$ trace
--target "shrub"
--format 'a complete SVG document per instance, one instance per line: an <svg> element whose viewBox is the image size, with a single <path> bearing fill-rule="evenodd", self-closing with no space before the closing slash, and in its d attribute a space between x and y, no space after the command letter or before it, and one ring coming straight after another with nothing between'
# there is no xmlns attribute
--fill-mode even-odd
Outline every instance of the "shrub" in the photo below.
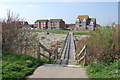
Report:
<svg viewBox="0 0 120 80"><path fill-rule="evenodd" d="M3 26L2 31L2 40L3 38L2 42L3 41L2 45L2 49L3 51L7 51L15 53L21 53L30 55L36 52L36 47L38 42L37 35L38 34L35 34L29 30L22 29L22 27L27 26L22 23L25 21L22 21L24 20L19 18L19 14L17 15L16 15L12 12L9 10L8 9L7 15L7 19L5 19L2 23L2 28Z"/></svg>
<svg viewBox="0 0 120 80"><path fill-rule="evenodd" d="M89 77L95 80L99 80L97 79L104 80L102 79L106 80L103 78L108 78L112 80L118 80L119 74L118 68L118 64L120 61L115 61L117 62L109 63L111 64L106 66L100 63L92 63L87 66L87 72Z"/></svg>
<svg viewBox="0 0 120 80"><path fill-rule="evenodd" d="M87 64L91 63L92 62L101 62L105 64L105 65L110 64L110 63L118 60L118 57L120 52L117 50L116 45L117 45L119 44L115 43L114 35L113 34L115 33L116 29L114 27L110 26L105 26L107 27L103 27L103 29L98 29L90 33L90 37L86 38L86 39L78 41L76 44L77 44L77 53L79 53L83 46L83 45L87 44L85 45L88 45L88 51Z"/></svg>
<svg viewBox="0 0 120 80"><path fill-rule="evenodd" d="M33 73L33 72L36 68L44 63L49 63L49 61L45 59L43 59L40 61L39 62L36 58L29 56L21 54L17 54L13 53L4 52L2 60L3 61L2 68L2 76L3 80L9 80L7 79L12 80L21 80L25 78L27 76Z"/></svg>
<svg viewBox="0 0 120 80"><path fill-rule="evenodd" d="M104 62L109 64L111 62L117 61L115 60L118 59L116 55L118 54L118 53L115 48L115 44L113 40L113 34L115 31L116 30L112 27L106 26L105 29L102 29L96 30L93 32L92 32L90 37L86 39L86 43L88 46L88 54L89 52L88 57L89 62Z"/></svg>

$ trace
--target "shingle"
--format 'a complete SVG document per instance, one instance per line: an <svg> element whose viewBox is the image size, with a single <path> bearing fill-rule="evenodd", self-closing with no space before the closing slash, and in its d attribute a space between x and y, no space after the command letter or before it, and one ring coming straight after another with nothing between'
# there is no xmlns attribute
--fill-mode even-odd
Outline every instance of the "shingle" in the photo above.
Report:
<svg viewBox="0 0 120 80"><path fill-rule="evenodd" d="M42 19L40 20L36 20L36 22L48 21L47 19Z"/></svg>
<svg viewBox="0 0 120 80"><path fill-rule="evenodd" d="M90 17L87 15L80 15L76 18L81 19L85 19L83 18L87 19Z"/></svg>
<svg viewBox="0 0 120 80"><path fill-rule="evenodd" d="M50 21L54 21L52 22L57 21L59 22L63 20L61 19L50 19Z"/></svg>

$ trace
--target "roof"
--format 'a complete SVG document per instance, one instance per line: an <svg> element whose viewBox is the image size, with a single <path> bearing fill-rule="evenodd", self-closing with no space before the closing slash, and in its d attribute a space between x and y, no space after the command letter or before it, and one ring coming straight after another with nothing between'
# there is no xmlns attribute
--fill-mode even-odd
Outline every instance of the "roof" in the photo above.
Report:
<svg viewBox="0 0 120 80"><path fill-rule="evenodd" d="M67 29L68 28L72 27L73 29L75 26L75 24L66 24Z"/></svg>
<svg viewBox="0 0 120 80"><path fill-rule="evenodd" d="M87 19L90 17L87 15L80 15L76 18L81 19L85 19L83 18Z"/></svg>
<svg viewBox="0 0 120 80"><path fill-rule="evenodd" d="M65 24L68 26L74 26L76 24Z"/></svg>
<svg viewBox="0 0 120 80"><path fill-rule="evenodd" d="M61 19L51 19L49 20L54 22L55 21L59 22L63 20Z"/></svg>
<svg viewBox="0 0 120 80"><path fill-rule="evenodd" d="M90 18L90 21L96 22L96 18Z"/></svg>
<svg viewBox="0 0 120 80"><path fill-rule="evenodd" d="M96 27L100 27L100 25L98 24L96 24Z"/></svg>
<svg viewBox="0 0 120 80"><path fill-rule="evenodd" d="M42 19L40 20L36 20L36 22L48 21L47 19Z"/></svg>

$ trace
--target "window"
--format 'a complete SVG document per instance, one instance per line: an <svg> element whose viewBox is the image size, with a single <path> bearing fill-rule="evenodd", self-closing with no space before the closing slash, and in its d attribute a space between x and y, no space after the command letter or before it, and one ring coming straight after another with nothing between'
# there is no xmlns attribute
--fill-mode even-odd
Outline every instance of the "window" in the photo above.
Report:
<svg viewBox="0 0 120 80"><path fill-rule="evenodd" d="M75 21L79 22L81 20L78 19Z"/></svg>
<svg viewBox="0 0 120 80"><path fill-rule="evenodd" d="M56 29L56 27L51 27L51 29Z"/></svg>
<svg viewBox="0 0 120 80"><path fill-rule="evenodd" d="M79 27L79 25L76 25L76 27Z"/></svg>
<svg viewBox="0 0 120 80"><path fill-rule="evenodd" d="M60 22L56 22L54 23L58 23Z"/></svg>
<svg viewBox="0 0 120 80"><path fill-rule="evenodd" d="M82 27L80 24L79 27Z"/></svg>
<svg viewBox="0 0 120 80"><path fill-rule="evenodd" d="M86 22L86 19L84 17L83 22Z"/></svg>
<svg viewBox="0 0 120 80"><path fill-rule="evenodd" d="M45 26L47 25L42 25Z"/></svg>
<svg viewBox="0 0 120 80"><path fill-rule="evenodd" d="M86 26L89 27L89 25Z"/></svg>
<svg viewBox="0 0 120 80"><path fill-rule="evenodd" d="M90 24L93 24L92 20Z"/></svg>

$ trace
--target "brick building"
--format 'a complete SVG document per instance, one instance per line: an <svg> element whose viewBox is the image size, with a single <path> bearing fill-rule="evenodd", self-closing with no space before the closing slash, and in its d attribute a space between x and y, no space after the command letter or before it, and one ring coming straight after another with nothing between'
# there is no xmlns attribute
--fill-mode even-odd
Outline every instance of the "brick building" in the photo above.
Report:
<svg viewBox="0 0 120 80"><path fill-rule="evenodd" d="M38 27L36 28L44 30L49 29L64 29L65 27L65 22L61 19L52 19L48 20L37 20L35 23L35 27Z"/></svg>
<svg viewBox="0 0 120 80"><path fill-rule="evenodd" d="M89 16L87 15L79 15L76 20L76 24L75 22L76 26L76 30L94 30L96 26L96 18L89 18Z"/></svg>
<svg viewBox="0 0 120 80"><path fill-rule="evenodd" d="M48 29L48 20L46 19L42 19L44 20L36 20L36 21L34 26L39 29L45 30Z"/></svg>
<svg viewBox="0 0 120 80"><path fill-rule="evenodd" d="M69 30L75 30L76 28L75 24L66 24L66 29Z"/></svg>
<svg viewBox="0 0 120 80"><path fill-rule="evenodd" d="M48 23L48 29L65 29L65 22L61 19L50 19Z"/></svg>

